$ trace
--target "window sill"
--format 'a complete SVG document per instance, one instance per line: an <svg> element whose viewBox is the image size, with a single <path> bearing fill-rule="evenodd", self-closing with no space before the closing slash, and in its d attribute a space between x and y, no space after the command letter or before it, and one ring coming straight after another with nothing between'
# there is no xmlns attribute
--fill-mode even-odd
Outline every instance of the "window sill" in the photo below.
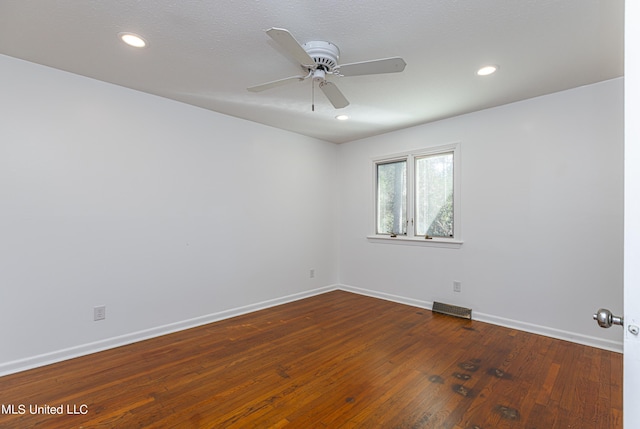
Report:
<svg viewBox="0 0 640 429"><path fill-rule="evenodd" d="M451 248L456 249L462 247L463 241L439 238L426 239L422 237L418 238L411 238L404 236L391 237L387 235L371 235L366 237L368 241L374 243L395 244L417 246L432 247Z"/></svg>

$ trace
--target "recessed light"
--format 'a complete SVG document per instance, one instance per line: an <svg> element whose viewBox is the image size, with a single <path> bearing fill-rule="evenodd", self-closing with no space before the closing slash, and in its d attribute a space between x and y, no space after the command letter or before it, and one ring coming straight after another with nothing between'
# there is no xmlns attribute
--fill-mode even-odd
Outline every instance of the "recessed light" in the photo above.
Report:
<svg viewBox="0 0 640 429"><path fill-rule="evenodd" d="M489 65L481 68L476 71L477 75L481 76L485 76L490 75L497 71L498 67L499 66L493 65Z"/></svg>
<svg viewBox="0 0 640 429"><path fill-rule="evenodd" d="M118 34L118 35L123 42L133 47L142 48L146 46L147 42L140 36L136 34L132 33L123 32Z"/></svg>
<svg viewBox="0 0 640 429"><path fill-rule="evenodd" d="M337 120L344 121L349 119L349 116L344 114L340 115L339 115L335 117Z"/></svg>

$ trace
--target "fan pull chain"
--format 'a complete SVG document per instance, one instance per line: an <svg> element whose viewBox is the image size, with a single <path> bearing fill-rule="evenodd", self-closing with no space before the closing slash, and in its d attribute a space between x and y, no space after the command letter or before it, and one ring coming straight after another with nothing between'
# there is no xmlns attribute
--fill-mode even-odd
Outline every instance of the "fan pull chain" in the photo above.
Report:
<svg viewBox="0 0 640 429"><path fill-rule="evenodd" d="M315 93L314 89L315 87L315 83L312 79L311 85L312 89L312 102L311 109L313 113L315 110L314 97Z"/></svg>

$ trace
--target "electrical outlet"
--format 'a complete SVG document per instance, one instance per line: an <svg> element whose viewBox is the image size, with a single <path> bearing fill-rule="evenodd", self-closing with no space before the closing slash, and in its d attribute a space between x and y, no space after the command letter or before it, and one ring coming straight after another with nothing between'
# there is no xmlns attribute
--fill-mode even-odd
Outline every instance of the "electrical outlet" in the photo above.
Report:
<svg viewBox="0 0 640 429"><path fill-rule="evenodd" d="M98 306L94 307L94 321L104 320L106 317L106 306L102 305L104 306Z"/></svg>
<svg viewBox="0 0 640 429"><path fill-rule="evenodd" d="M457 281L454 281L453 284L453 291L456 292L461 292L461 282Z"/></svg>
<svg viewBox="0 0 640 429"><path fill-rule="evenodd" d="M310 269L309 274L309 278L315 278L315 269Z"/></svg>

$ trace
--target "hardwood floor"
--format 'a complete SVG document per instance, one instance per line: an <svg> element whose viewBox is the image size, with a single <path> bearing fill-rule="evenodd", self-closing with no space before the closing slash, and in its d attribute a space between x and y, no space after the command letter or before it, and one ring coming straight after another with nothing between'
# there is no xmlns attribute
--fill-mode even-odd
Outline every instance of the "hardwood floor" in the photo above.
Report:
<svg viewBox="0 0 640 429"><path fill-rule="evenodd" d="M531 428L622 429L622 355L479 322L435 314L426 310L344 292L335 291L307 299L123 347L0 378L0 428L281 428L434 428L469 429Z"/></svg>

